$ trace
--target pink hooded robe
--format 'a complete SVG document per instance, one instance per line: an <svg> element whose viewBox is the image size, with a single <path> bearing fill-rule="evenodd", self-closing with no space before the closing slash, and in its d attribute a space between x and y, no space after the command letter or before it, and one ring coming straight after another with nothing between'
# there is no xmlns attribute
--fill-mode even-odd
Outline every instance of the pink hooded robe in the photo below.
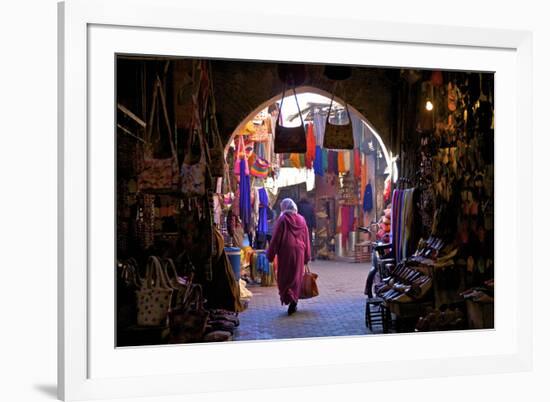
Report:
<svg viewBox="0 0 550 402"><path fill-rule="evenodd" d="M282 213L275 225L272 238L267 253L268 260L272 262L277 255L278 261L277 281L281 303L286 304L293 302L297 302L299 298L304 272L304 265L308 263L310 259L310 247L308 230L305 219L297 213Z"/></svg>

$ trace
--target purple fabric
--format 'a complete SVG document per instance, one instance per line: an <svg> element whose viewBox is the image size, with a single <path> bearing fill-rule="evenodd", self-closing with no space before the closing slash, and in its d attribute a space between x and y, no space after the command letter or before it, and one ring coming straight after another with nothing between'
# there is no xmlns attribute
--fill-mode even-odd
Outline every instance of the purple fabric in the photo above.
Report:
<svg viewBox="0 0 550 402"><path fill-rule="evenodd" d="M267 193L264 188L260 188L258 192L259 196L259 210L258 227L257 232L263 234L267 234L268 229L268 225L267 210L269 206L269 202Z"/></svg>
<svg viewBox="0 0 550 402"><path fill-rule="evenodd" d="M353 230L354 216L354 206L341 206L341 224L342 244L345 249L349 237L349 233Z"/></svg>
<svg viewBox="0 0 550 402"><path fill-rule="evenodd" d="M329 150L328 153L328 167L327 171L328 173L332 173L338 175L338 153L335 151Z"/></svg>
<svg viewBox="0 0 550 402"><path fill-rule="evenodd" d="M251 214L250 186L250 177L246 173L246 161L243 159L241 159L240 164L239 201L239 215L241 219L245 232L250 232Z"/></svg>
<svg viewBox="0 0 550 402"><path fill-rule="evenodd" d="M282 213L275 225L272 239L267 252L268 261L272 262L276 256L278 260L277 281L280 299L282 304L288 304L298 301L300 294L304 271L304 265L308 263L310 259L310 248L308 228L305 219L300 215L296 213Z"/></svg>

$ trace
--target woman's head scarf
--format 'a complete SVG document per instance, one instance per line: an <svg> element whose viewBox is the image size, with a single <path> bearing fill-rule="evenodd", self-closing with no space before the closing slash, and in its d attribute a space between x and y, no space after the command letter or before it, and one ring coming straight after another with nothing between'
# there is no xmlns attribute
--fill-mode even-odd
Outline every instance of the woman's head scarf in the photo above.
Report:
<svg viewBox="0 0 550 402"><path fill-rule="evenodd" d="M295 202L290 198L284 198L280 205L281 207L281 213L293 213L293 214L297 213L297 206Z"/></svg>

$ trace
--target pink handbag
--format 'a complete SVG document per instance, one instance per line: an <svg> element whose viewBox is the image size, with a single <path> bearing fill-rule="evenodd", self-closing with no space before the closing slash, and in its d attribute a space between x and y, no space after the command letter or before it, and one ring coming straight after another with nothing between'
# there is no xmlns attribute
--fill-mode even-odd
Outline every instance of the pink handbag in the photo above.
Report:
<svg viewBox="0 0 550 402"><path fill-rule="evenodd" d="M238 136L239 138L237 146L237 149L235 153L234 170L234 174L237 176L241 175L240 174L240 161L244 158L246 163L245 164L245 168L246 176L250 174L248 162L248 158L246 154L245 147L244 139L243 136Z"/></svg>

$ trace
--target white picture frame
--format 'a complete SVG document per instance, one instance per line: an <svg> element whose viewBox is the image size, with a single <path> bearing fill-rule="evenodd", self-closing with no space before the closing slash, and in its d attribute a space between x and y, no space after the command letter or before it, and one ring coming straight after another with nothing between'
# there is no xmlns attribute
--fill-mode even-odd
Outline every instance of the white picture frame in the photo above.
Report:
<svg viewBox="0 0 550 402"><path fill-rule="evenodd" d="M531 370L532 360L531 302L532 274L531 231L523 231L521 255L517 241L521 226L532 228L532 198L532 34L522 31L419 25L351 19L320 19L309 16L283 15L264 9L261 21L242 6L218 14L209 10L208 0L190 7L178 0L137 1L123 0L69 0L59 4L59 211L58 397L65 400L153 396L212 391L323 384ZM114 190L113 137L101 133L114 133L114 62L116 53L156 54L176 56L249 58L262 59L261 53L246 57L245 48L256 43L270 44L270 53L282 55L277 60L354 63L366 65L495 71L495 165L496 289L494 330L250 342L115 349L114 344L114 296L112 263ZM234 360L242 355L263 357L262 361L251 359L238 366ZM173 360L189 362L186 367L174 366ZM245 374L249 380L246 385L237 381ZM295 356L293 364L288 363L287 354ZM521 275L516 271L521 260Z"/></svg>

